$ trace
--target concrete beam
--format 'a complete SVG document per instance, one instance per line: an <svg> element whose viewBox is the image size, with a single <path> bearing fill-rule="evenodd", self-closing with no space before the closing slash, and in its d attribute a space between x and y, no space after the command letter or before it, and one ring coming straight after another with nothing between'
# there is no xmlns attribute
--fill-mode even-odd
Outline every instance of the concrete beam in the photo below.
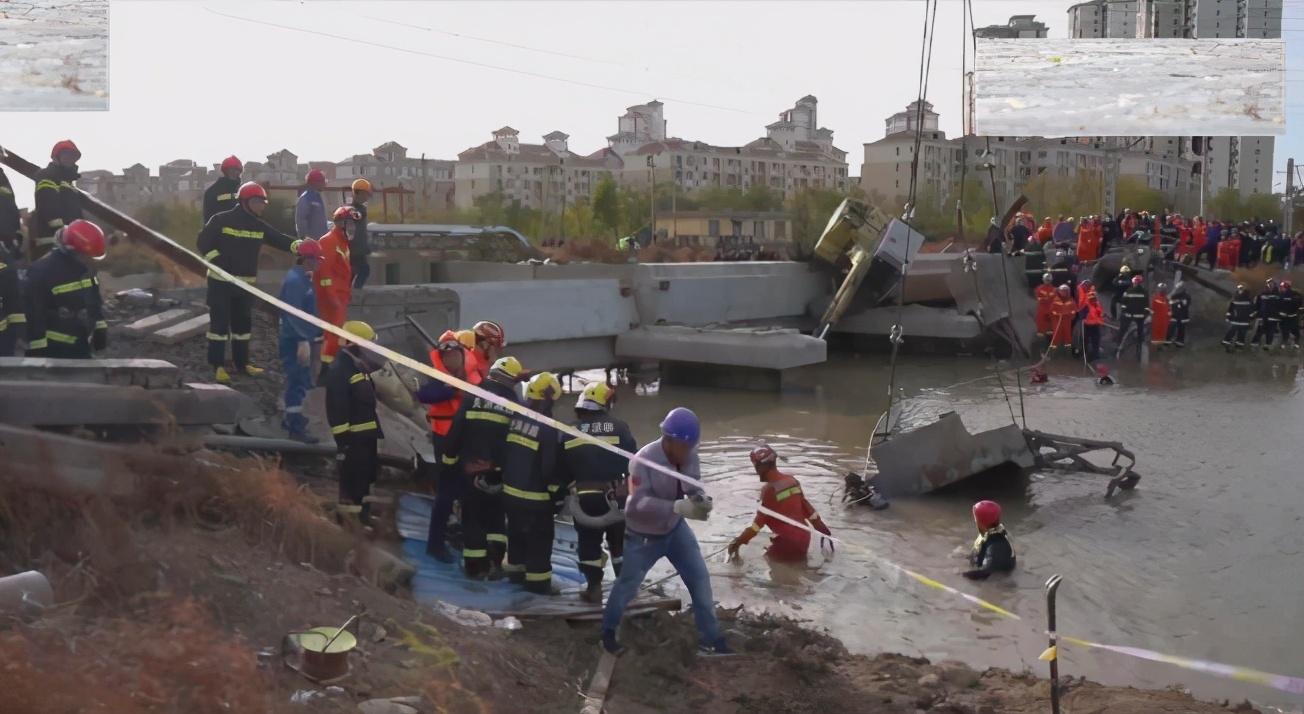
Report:
<svg viewBox="0 0 1304 714"><path fill-rule="evenodd" d="M132 475L146 462L182 474L188 459L158 454L150 451L86 440L44 431L0 423L0 461L6 465L0 472L0 481L40 489L54 489L78 494L129 495L134 491L136 478Z"/></svg>
<svg viewBox="0 0 1304 714"><path fill-rule="evenodd" d="M0 359L0 380L40 382L77 382L123 386L137 386L152 389L180 387L181 383L180 373L177 367L165 361L150 359L112 359L92 360L5 357Z"/></svg>
<svg viewBox="0 0 1304 714"><path fill-rule="evenodd" d="M142 335L180 322L192 316L192 311L184 308L174 308L135 321L121 328L123 332L133 335Z"/></svg>
<svg viewBox="0 0 1304 714"><path fill-rule="evenodd" d="M886 495L894 497L916 495L929 492L989 469L1008 463L1024 469L1034 467L1035 460L1021 429L1013 424L972 435L966 428L959 415L948 411L935 422L904 431L871 447L871 454L878 470L872 484Z"/></svg>
<svg viewBox="0 0 1304 714"><path fill-rule="evenodd" d="M188 385L180 389L146 389L139 387L70 382L59 383L18 381L0 381L0 393L6 396L0 400L0 423L28 426L110 426L175 424L184 426L193 425L231 424L258 409L250 397L222 385Z"/></svg>
<svg viewBox="0 0 1304 714"><path fill-rule="evenodd" d="M822 340L791 330L779 330L763 328L706 329L677 326L651 326L629 331L616 338L616 355L623 360L650 360L745 367L774 370L780 370L821 363L827 359L827 344Z"/></svg>
<svg viewBox="0 0 1304 714"><path fill-rule="evenodd" d="M204 333L208 330L210 319L208 314L203 314L157 331L148 337L152 341L167 344L174 344L186 340Z"/></svg>

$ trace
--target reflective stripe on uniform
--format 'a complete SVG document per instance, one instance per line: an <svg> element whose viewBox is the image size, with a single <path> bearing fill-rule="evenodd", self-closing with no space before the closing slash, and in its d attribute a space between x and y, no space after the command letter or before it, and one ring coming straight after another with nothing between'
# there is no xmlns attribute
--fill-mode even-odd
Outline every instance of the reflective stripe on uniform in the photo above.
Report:
<svg viewBox="0 0 1304 714"><path fill-rule="evenodd" d="M352 514L360 514L363 506L352 504L339 503L341 504L337 504L337 511L341 513Z"/></svg>
<svg viewBox="0 0 1304 714"><path fill-rule="evenodd" d="M486 541L493 543L501 543L505 544L509 541L505 534L495 533L486 534Z"/></svg>
<svg viewBox="0 0 1304 714"><path fill-rule="evenodd" d="M95 284L90 277L74 281L53 286L51 289L51 294L58 295L73 292L77 290L86 289L91 287Z"/></svg>
<svg viewBox="0 0 1304 714"><path fill-rule="evenodd" d="M328 365L334 362L334 355L321 355L321 361L323 365Z"/></svg>
<svg viewBox="0 0 1304 714"><path fill-rule="evenodd" d="M230 337L234 341L251 341L252 333L231 333Z"/></svg>
<svg viewBox="0 0 1304 714"><path fill-rule="evenodd" d="M320 287L328 287L332 285L333 280L329 278L325 278L320 281Z"/></svg>
<svg viewBox="0 0 1304 714"><path fill-rule="evenodd" d="M453 465L457 464L459 460L459 456L441 456L441 462L445 465Z"/></svg>
<svg viewBox="0 0 1304 714"><path fill-rule="evenodd" d="M21 313L11 313L7 318L10 325L26 324L26 314L19 312Z"/></svg>
<svg viewBox="0 0 1304 714"><path fill-rule="evenodd" d="M551 570L540 573L533 573L527 572L525 576L526 581L533 582L538 582L551 580L552 574Z"/></svg>
<svg viewBox="0 0 1304 714"><path fill-rule="evenodd" d="M220 194L215 197L215 200L218 201L235 200L237 198L237 194L231 193L225 194Z"/></svg>
<svg viewBox="0 0 1304 714"><path fill-rule="evenodd" d="M468 549L464 548L462 551L463 558L485 558L489 555L486 549Z"/></svg>
<svg viewBox="0 0 1304 714"><path fill-rule="evenodd" d="M348 432L350 428L350 424L344 423L345 424L336 425L331 427L331 431L332 435L337 435Z"/></svg>
<svg viewBox="0 0 1304 714"><path fill-rule="evenodd" d="M220 251L214 249L205 254L205 259L211 262L220 256Z"/></svg>
<svg viewBox="0 0 1304 714"><path fill-rule="evenodd" d="M505 424L509 423L509 419L507 415L494 412L490 412L478 410L471 410L466 413L466 419L471 420L482 420L496 423Z"/></svg>
<svg viewBox="0 0 1304 714"><path fill-rule="evenodd" d="M0 319L0 332L6 331L10 325L8 318L3 318L5 319Z"/></svg>
<svg viewBox="0 0 1304 714"><path fill-rule="evenodd" d="M509 485L504 484L503 489L505 494L521 499L537 501L551 501L551 495L545 492L529 491L515 488Z"/></svg>
<svg viewBox="0 0 1304 714"><path fill-rule="evenodd" d="M507 442L517 444L525 447L529 449L537 451L539 447L539 443L537 440L518 434L509 434L506 439Z"/></svg>
<svg viewBox="0 0 1304 714"><path fill-rule="evenodd" d="M211 341L216 341L225 342L229 340L229 337L230 336L211 332L207 332L206 335L207 339Z"/></svg>
<svg viewBox="0 0 1304 714"><path fill-rule="evenodd" d="M0 194L7 195L13 195L13 192L8 187L0 186Z"/></svg>
<svg viewBox="0 0 1304 714"><path fill-rule="evenodd" d="M349 381L350 384L355 384L360 382L366 380L366 374L362 373L356 373L350 376Z"/></svg>
<svg viewBox="0 0 1304 714"><path fill-rule="evenodd" d="M792 496L801 494L801 490L799 486L792 486L776 494L776 501L782 501Z"/></svg>
<svg viewBox="0 0 1304 714"><path fill-rule="evenodd" d="M46 189L52 189L57 191L59 187L58 183L47 179L43 179L36 184L36 191L40 191Z"/></svg>
<svg viewBox="0 0 1304 714"><path fill-rule="evenodd" d="M48 345L48 341L44 338L40 338L42 339L33 340L29 343L28 348L30 350L45 349Z"/></svg>
<svg viewBox="0 0 1304 714"><path fill-rule="evenodd" d="M47 330L45 336L47 340L59 343L72 345L78 343L78 338L72 335L55 331Z"/></svg>
<svg viewBox="0 0 1304 714"><path fill-rule="evenodd" d="M615 445L619 445L619 436L592 436L589 438L594 439ZM569 449L586 444L586 440L578 438L574 438L564 442L564 449Z"/></svg>
<svg viewBox="0 0 1304 714"><path fill-rule="evenodd" d="M95 330L107 329L108 327L107 321L102 320L95 322L94 328Z"/></svg>
<svg viewBox="0 0 1304 714"><path fill-rule="evenodd" d="M581 495L596 494L603 494L605 491L597 490L580 490L576 492L577 496Z"/></svg>
<svg viewBox="0 0 1304 714"><path fill-rule="evenodd" d="M605 568L606 560L605 554L601 559L595 560L585 560L579 561L579 565L584 566L588 566L596 568Z"/></svg>
<svg viewBox="0 0 1304 714"><path fill-rule="evenodd" d="M762 529L763 525L756 523L752 523L749 528L756 533L759 533Z"/></svg>
<svg viewBox="0 0 1304 714"><path fill-rule="evenodd" d="M376 421L371 421L359 424L355 424L348 427L348 431L352 433L369 431L378 429L378 425Z"/></svg>
<svg viewBox="0 0 1304 714"><path fill-rule="evenodd" d="M224 227L220 230L222 234L237 237L261 240L264 235L264 231L257 231L243 230L230 227Z"/></svg>

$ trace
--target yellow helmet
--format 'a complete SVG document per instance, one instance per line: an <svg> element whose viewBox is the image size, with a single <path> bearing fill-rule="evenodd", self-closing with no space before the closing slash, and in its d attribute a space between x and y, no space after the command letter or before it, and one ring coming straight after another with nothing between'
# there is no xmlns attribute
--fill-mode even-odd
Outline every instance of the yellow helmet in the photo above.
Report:
<svg viewBox="0 0 1304 714"><path fill-rule="evenodd" d="M456 331L456 339L467 349L474 349L476 345L476 338L474 332L469 329Z"/></svg>
<svg viewBox="0 0 1304 714"><path fill-rule="evenodd" d="M343 330L355 336L365 340L374 340L376 333L374 329L366 322L355 320L351 320L346 322L341 326Z"/></svg>
<svg viewBox="0 0 1304 714"><path fill-rule="evenodd" d="M518 380L523 376L524 369L520 362L515 357L509 356L504 356L495 361L491 367L491 373L498 373L511 379Z"/></svg>
<svg viewBox="0 0 1304 714"><path fill-rule="evenodd" d="M372 187L369 181L363 178L359 178L352 181L351 188L352 192L356 193L362 191L370 193L372 192Z"/></svg>
<svg viewBox="0 0 1304 714"><path fill-rule="evenodd" d="M544 400L551 401L556 399L563 394L562 386L557 376L550 372L540 372L529 379L525 391L525 397L530 400Z"/></svg>
<svg viewBox="0 0 1304 714"><path fill-rule="evenodd" d="M615 395L615 390L604 382L591 382L582 391L575 406L576 410L602 411L608 408Z"/></svg>

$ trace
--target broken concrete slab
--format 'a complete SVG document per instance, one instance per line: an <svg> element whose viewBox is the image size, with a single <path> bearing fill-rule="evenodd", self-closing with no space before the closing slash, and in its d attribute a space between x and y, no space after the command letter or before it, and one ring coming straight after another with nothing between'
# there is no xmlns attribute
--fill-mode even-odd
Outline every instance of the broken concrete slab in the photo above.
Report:
<svg viewBox="0 0 1304 714"><path fill-rule="evenodd" d="M167 327L182 321L192 316L192 311L184 308L174 308L138 320L122 327L122 331L128 334L139 336Z"/></svg>
<svg viewBox="0 0 1304 714"><path fill-rule="evenodd" d="M959 415L948 411L935 422L904 431L871 446L871 454L878 471L872 482L877 489L891 497L916 495L929 492L989 469L1008 463L1024 469L1032 468L1036 462L1022 430L1014 424L974 434L966 429Z"/></svg>
<svg viewBox="0 0 1304 714"><path fill-rule="evenodd" d="M827 360L827 345L824 341L791 329L751 328L715 329L678 326L647 326L628 331L616 338L616 353L619 358L720 365L780 370L821 363Z"/></svg>
<svg viewBox="0 0 1304 714"><path fill-rule="evenodd" d="M0 361L0 380L16 380L38 382L83 382L124 386L138 386L152 389L180 387L181 381L179 369L169 362L152 359L62 359L23 357L2 357Z"/></svg>
<svg viewBox="0 0 1304 714"><path fill-rule="evenodd" d="M98 442L29 428L0 424L0 462L6 465L0 471L0 480L41 489L52 489L75 494L127 495L135 490L135 474L144 463L180 472L189 460L145 450Z"/></svg>
<svg viewBox="0 0 1304 714"><path fill-rule="evenodd" d="M0 393L6 396L0 403L0 423L29 426L115 426L176 424L182 426L234 423L246 415L257 412L257 407L250 397L222 385L186 385L191 388L167 389L147 389L137 386L106 385L81 382L40 382L0 380Z"/></svg>
<svg viewBox="0 0 1304 714"><path fill-rule="evenodd" d="M209 315L203 314L162 329L150 335L149 340L166 344L174 344L199 335L206 332L210 323Z"/></svg>
<svg viewBox="0 0 1304 714"><path fill-rule="evenodd" d="M1025 261L1021 258L969 251L970 262L962 259L952 262L946 282L955 300L957 313L975 316L984 328L992 328L999 322L1004 321L1010 325L1019 342L1011 345L1015 353L1029 356L1033 354L1036 337L1035 317L1036 303L1027 290L1024 269Z"/></svg>

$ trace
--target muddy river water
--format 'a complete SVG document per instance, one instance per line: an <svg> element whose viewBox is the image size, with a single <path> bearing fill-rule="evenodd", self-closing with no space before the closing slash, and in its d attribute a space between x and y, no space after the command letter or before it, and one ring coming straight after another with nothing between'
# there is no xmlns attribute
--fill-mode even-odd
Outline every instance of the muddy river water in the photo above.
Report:
<svg viewBox="0 0 1304 714"><path fill-rule="evenodd" d="M837 356L808 375L809 388L770 394L676 387L623 390L616 412L631 423L641 443L656 436L656 422L672 405L689 405L704 419L703 471L717 506L709 523L695 525L706 554L722 548L750 522L760 488L747 454L762 439L788 459L780 466L800 478L807 496L839 537L853 543L827 561L813 553L808 573L773 572L762 555L764 535L745 548L742 563L711 562L716 598L729 607L741 603L787 614L829 629L855 652L894 651L1046 673L1046 665L1035 659L1046 646L1044 582L1053 573L1066 577L1059 593L1059 631L1085 639L1243 665L1281 674L1304 675L1304 651L1298 645L1304 614L1300 588L1304 557L1304 454L1299 427L1304 413L1298 378L1299 356L1225 355L1216 349L1162 356L1148 365L1123 365L1114 387L1098 387L1080 363L1052 363L1049 383L1025 390L1027 425L1050 432L1121 441L1136 453L1142 479L1136 491L1104 500L1105 476L1049 472L1001 477L939 495L897 500L885 512L845 508L839 501L843 473L863 468L869 431L884 407L888 372L884 356ZM897 382L911 410L957 410L971 430L1009 424L1011 413L987 362L979 358L908 358L898 365ZM1257 686L1107 653L1090 652L1062 647L1061 671L1110 683L1157 687L1180 683L1206 698L1245 698L1298 711L1304 700ZM965 564L956 552L975 537L968 508L983 496L1001 501L1021 566L1012 577L971 584L957 574ZM872 552L1019 613L1023 622L1009 621L903 577L877 563Z"/></svg>

